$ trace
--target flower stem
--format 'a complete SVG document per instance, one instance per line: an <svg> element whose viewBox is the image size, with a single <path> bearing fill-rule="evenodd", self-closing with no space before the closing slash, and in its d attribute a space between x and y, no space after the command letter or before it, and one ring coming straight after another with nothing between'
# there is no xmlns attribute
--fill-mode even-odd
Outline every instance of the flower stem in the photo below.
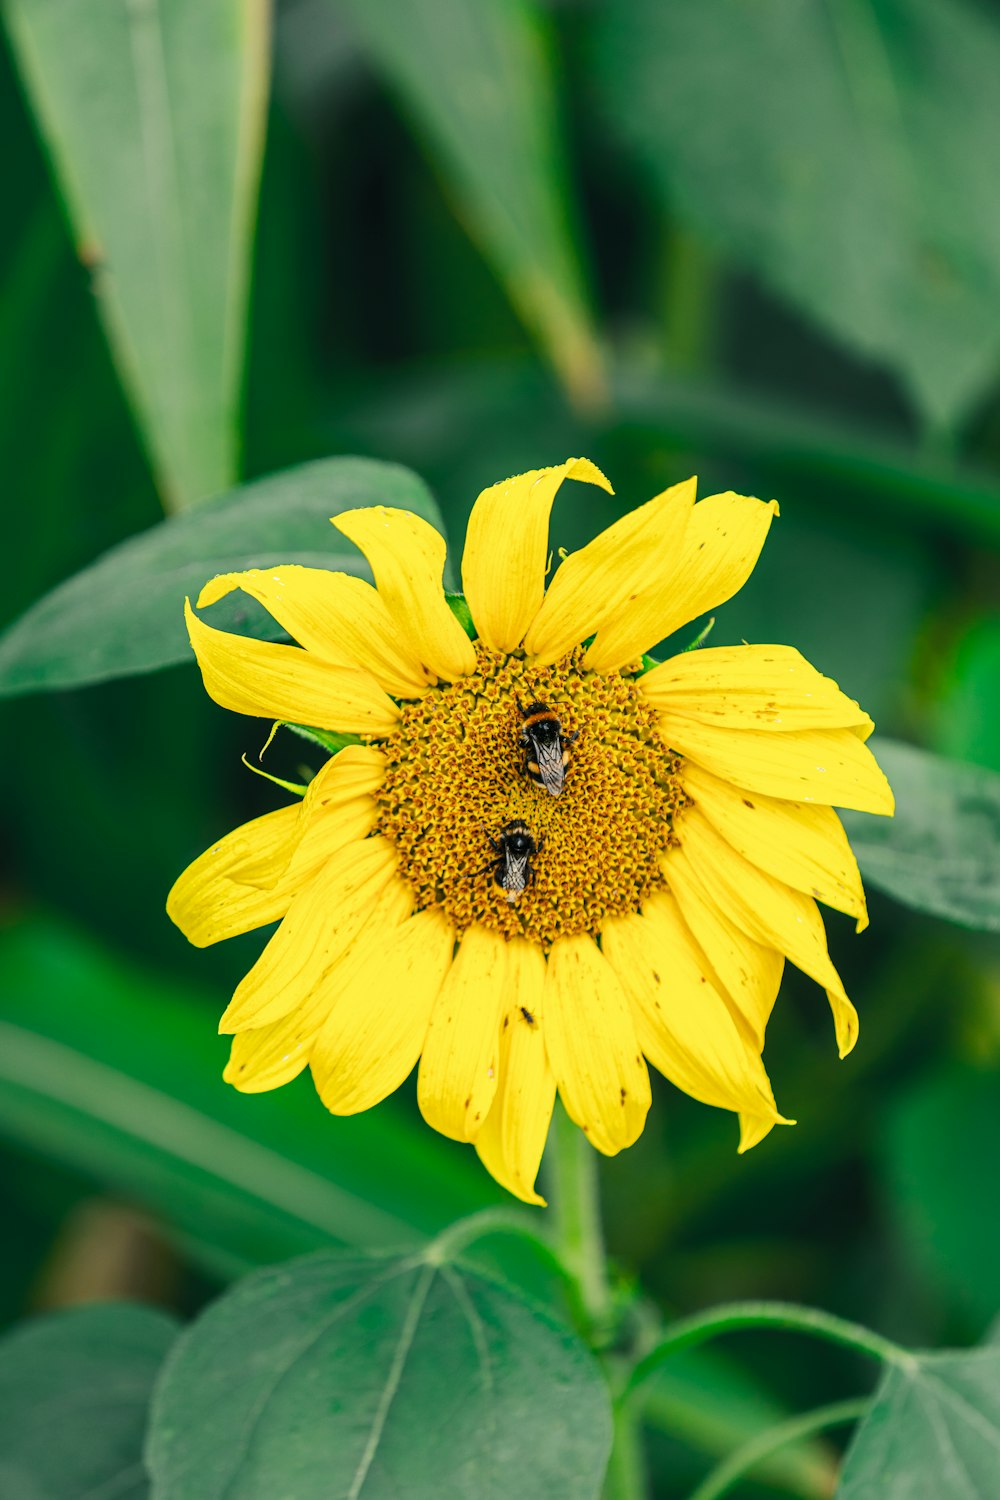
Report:
<svg viewBox="0 0 1000 1500"><path fill-rule="evenodd" d="M601 1220L596 1152L582 1132L567 1116L561 1104L557 1102L553 1118L551 1162L547 1162L555 1217L555 1243L557 1251L575 1286L579 1313L588 1339L596 1346L602 1344L610 1330L612 1303Z"/></svg>
<svg viewBox="0 0 1000 1500"><path fill-rule="evenodd" d="M830 1428L859 1420L867 1413L871 1402L868 1398L857 1398L838 1402L795 1416L755 1436L712 1470L692 1494L689 1500L720 1500L752 1469L785 1446Z"/></svg>
<svg viewBox="0 0 1000 1500"><path fill-rule="evenodd" d="M615 1313L614 1299L609 1279L600 1210L597 1152L557 1102L550 1139L550 1156L546 1162L555 1218L554 1246L574 1289L577 1314L583 1333L602 1361L615 1401L614 1441L605 1482L604 1500L643 1500L646 1495L639 1417L635 1409L617 1399L625 1378L621 1360L606 1348L614 1332Z"/></svg>
<svg viewBox="0 0 1000 1500"><path fill-rule="evenodd" d="M669 1354L725 1333L751 1328L777 1328L809 1333L866 1354L885 1363L907 1366L913 1363L913 1356L900 1346L864 1327L818 1310L789 1303L759 1301L727 1304L681 1320L668 1327L653 1349L633 1368L627 1390L632 1391L654 1372Z"/></svg>

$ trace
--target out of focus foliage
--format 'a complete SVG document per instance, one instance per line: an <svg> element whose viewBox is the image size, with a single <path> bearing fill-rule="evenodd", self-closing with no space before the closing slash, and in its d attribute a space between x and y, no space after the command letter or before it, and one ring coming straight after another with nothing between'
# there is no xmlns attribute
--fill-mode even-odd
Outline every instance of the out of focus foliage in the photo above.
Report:
<svg viewBox="0 0 1000 1500"><path fill-rule="evenodd" d="M0 75L7 231L0 241L0 465L6 498L5 623L112 546L238 482L345 454L409 466L427 482L456 541L479 487L584 452L609 472L617 496L574 485L556 507L553 538L568 548L679 477L781 500L781 515L752 583L720 612L712 643L790 641L864 703L883 734L1000 773L1000 201L993 178L1000 145L1000 14L975 0L670 0L385 0L284 0L269 19L262 0L185 0L159 7L7 0ZM423 1236L500 1196L465 1149L412 1128L416 1106L399 1099L358 1120L330 1120L304 1082L262 1098L227 1092L215 1022L254 939L194 955L162 913L176 872L223 830L278 804L274 788L243 770L264 735L208 702L190 665L88 686L12 698L5 704L0 1033L0 1150L5 1208L0 1295L5 1320L109 1285L88 1259L87 1214L124 1201L156 1251L110 1284L190 1312L234 1272L330 1241L367 1250ZM979 1340L1000 1304L1000 1201L990 1185L1000 1118L999 810L994 781L970 770L960 805L922 760L913 804L933 808L911 853L940 895L921 917L873 890L871 927L860 939L831 915L830 948L863 1017L859 1048L838 1064L822 1006L794 974L768 1034L767 1065L797 1126L738 1159L727 1121L661 1086L642 1141L603 1171L611 1249L623 1272L673 1311L725 1296L786 1296L841 1310L915 1346ZM818 1363L799 1344L754 1340L719 1353L680 1356L649 1389L654 1493L681 1497L716 1455L778 1414L858 1389L849 1355ZM112 575L57 623L68 655L98 641L104 661L176 662L149 639L170 586L124 610ZM829 1495L832 1451L815 1443L775 1456L746 1495ZM334 550L320 494L295 517L303 552ZM279 480L247 492L245 561L274 561L252 501ZM199 582L198 553L163 553L180 597ZM949 923L969 903L950 859L962 865L992 919ZM23 667L35 629L0 640L0 665ZM274 745L271 769L297 777L310 748ZM237 563L205 548L203 576Z"/></svg>

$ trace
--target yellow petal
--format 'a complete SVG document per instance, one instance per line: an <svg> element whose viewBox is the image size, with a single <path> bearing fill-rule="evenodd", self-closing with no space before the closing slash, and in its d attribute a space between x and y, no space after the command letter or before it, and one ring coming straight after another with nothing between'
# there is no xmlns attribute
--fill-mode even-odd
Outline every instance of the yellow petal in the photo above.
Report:
<svg viewBox="0 0 1000 1500"><path fill-rule="evenodd" d="M782 954L748 936L716 899L718 894L706 881L704 874L690 858L683 835L687 812L677 826L683 847L671 849L661 860L661 865L684 921L717 977L719 990L732 1004L734 1015L759 1054L763 1048L766 1028L780 985L784 962Z"/></svg>
<svg viewBox="0 0 1000 1500"><path fill-rule="evenodd" d="M289 864L299 831L300 806L295 804L259 817L226 835L193 861L176 881L167 898L167 914L194 946L202 947L282 918L292 898L288 892L273 889Z"/></svg>
<svg viewBox="0 0 1000 1500"><path fill-rule="evenodd" d="M696 807L685 811L679 830L684 852L736 924L757 942L771 944L825 989L833 1012L840 1055L845 1056L857 1042L858 1016L830 959L822 919L814 901L746 861L725 842Z"/></svg>
<svg viewBox="0 0 1000 1500"><path fill-rule="evenodd" d="M731 647L705 648L680 654L639 677L637 684L642 695L656 708L666 713L675 712L710 725L740 729L802 730L859 727L869 734L873 726L869 716L832 681L813 668L798 651L790 647L744 645Z"/></svg>
<svg viewBox="0 0 1000 1500"><path fill-rule="evenodd" d="M636 591L638 598L604 624L583 660L589 669L602 672L614 670L637 658L675 630L726 601L744 585L755 567L773 516L778 513L778 504L728 492L704 498L692 509L679 554L672 559L670 570L664 568Z"/></svg>
<svg viewBox="0 0 1000 1500"><path fill-rule="evenodd" d="M762 730L738 730L705 723L673 712L659 716L659 736L670 748L744 790L799 802L844 807L891 816L895 805L891 790L872 753L851 730L816 729L781 732Z"/></svg>
<svg viewBox="0 0 1000 1500"><path fill-rule="evenodd" d="M680 552L695 496L696 480L692 478L671 488L619 519L581 550L569 556L557 570L543 602L524 639L524 648L535 664L545 665L557 660L607 622L633 610L640 595L666 573L672 572Z"/></svg>
<svg viewBox="0 0 1000 1500"><path fill-rule="evenodd" d="M307 809L335 807L340 800L347 800L359 795L377 793L383 782L388 761L385 754L374 746L348 745L331 757L315 776L310 784L304 801Z"/></svg>
<svg viewBox="0 0 1000 1500"><path fill-rule="evenodd" d="M773 799L757 792L751 796L690 762L685 763L681 774L685 790L720 835L745 858L780 880L855 918L860 932L868 924L867 909L860 874L841 822L832 808Z"/></svg>
<svg viewBox="0 0 1000 1500"><path fill-rule="evenodd" d="M303 649L241 637L209 627L196 616L186 600L185 611L190 640L197 657L207 693L223 707L244 714L363 734L384 735L392 731L399 719L399 709L367 673L332 665Z"/></svg>
<svg viewBox="0 0 1000 1500"><path fill-rule="evenodd" d="M395 878L397 855L387 839L371 838L349 846L311 880L295 898L279 928L265 948L257 962L240 983L220 1023L220 1031L233 1032L264 1025L285 1015L303 1001L327 974L360 929L385 886Z"/></svg>
<svg viewBox="0 0 1000 1500"><path fill-rule="evenodd" d="M539 948L519 938L508 944L508 1004L501 1027L497 1092L487 1118L475 1139L475 1147L486 1168L503 1187L527 1203L545 1205L535 1189L535 1182L545 1145L555 1098L555 1080L547 1055L544 1037L543 994L546 964Z"/></svg>
<svg viewBox="0 0 1000 1500"><path fill-rule="evenodd" d="M233 1039L229 1061L223 1075L224 1080L242 1092L257 1093L278 1087L296 1077L310 1060L315 1040L337 998L341 968L349 963L357 948L366 943L386 944L412 908L412 893L402 881L394 880L381 894L366 921L338 964L287 1014L266 1025L237 1033Z"/></svg>
<svg viewBox="0 0 1000 1500"><path fill-rule="evenodd" d="M639 1047L631 1009L614 970L589 936L558 938L550 951L544 996L546 1048L566 1111L596 1148L611 1156L635 1141L641 1133L650 1103L649 1079Z"/></svg>
<svg viewBox="0 0 1000 1500"><path fill-rule="evenodd" d="M206 607L238 587L258 600L298 644L329 663L367 671L384 690L399 699L420 696L435 679L421 665L376 590L363 579L323 569L280 564L272 568L218 575L203 588L198 600L198 608Z"/></svg>
<svg viewBox="0 0 1000 1500"><path fill-rule="evenodd" d="M341 849L364 838L373 830L379 816L379 807L371 793L380 787L384 778L386 758L380 751L368 746L347 746L330 759L311 781L302 806L302 832L285 877L295 890L304 885Z"/></svg>
<svg viewBox="0 0 1000 1500"><path fill-rule="evenodd" d="M423 1049L418 1078L418 1104L426 1122L451 1139L467 1141L475 1137L489 1111L496 1091L500 1026L507 994L507 942L498 932L474 925L463 935L458 952L437 997Z"/></svg>
<svg viewBox="0 0 1000 1500"><path fill-rule="evenodd" d="M670 895L661 892L646 902L642 915L615 919L604 925L601 936L602 950L615 971L631 1003L642 1050L653 1065L677 1087L705 1104L780 1121L762 1059L738 1027L715 985L714 976Z"/></svg>
<svg viewBox="0 0 1000 1500"><path fill-rule="evenodd" d="M333 524L360 548L370 564L380 594L396 624L425 669L449 681L473 673L477 660L472 644L446 603L442 581L447 545L430 523L407 511L377 506L343 513L333 519Z"/></svg>
<svg viewBox="0 0 1000 1500"><path fill-rule="evenodd" d="M316 1088L328 1109L336 1115L352 1114L371 1107L396 1090L415 1067L427 1037L432 1009L452 964L455 931L440 913L425 911L409 917L392 932L374 931L335 970L332 982L337 994L311 1054L310 1064Z"/></svg>
<svg viewBox="0 0 1000 1500"><path fill-rule="evenodd" d="M568 478L595 484L614 493L605 476L587 459L572 458L560 466L527 472L486 489L479 495L469 519L462 565L463 587L479 637L489 648L509 653L519 645L543 601L548 560L548 528L552 505L563 480Z"/></svg>

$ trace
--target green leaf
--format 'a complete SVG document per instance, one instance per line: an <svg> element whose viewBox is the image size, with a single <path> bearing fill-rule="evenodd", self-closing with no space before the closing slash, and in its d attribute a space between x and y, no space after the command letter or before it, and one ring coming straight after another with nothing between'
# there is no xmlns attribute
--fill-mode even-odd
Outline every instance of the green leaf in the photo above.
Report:
<svg viewBox="0 0 1000 1500"><path fill-rule="evenodd" d="M981 1327L996 1315L1000 1294L997 1269L1000 1264L1000 1206L994 1193L984 1190L984 1164L1000 1161L1000 1078L995 1071L951 1064L942 1072L917 1080L893 1099L885 1119L879 1153L880 1171L899 1244L914 1261L931 1297L942 1297Z"/></svg>
<svg viewBox="0 0 1000 1500"><path fill-rule="evenodd" d="M198 994L192 986L126 965L58 923L37 919L6 930L0 947L0 1137L72 1168L107 1190L126 1195L158 1214L202 1263L223 1276L334 1242L362 1248L399 1244L439 1230L456 1218L504 1199L469 1151L443 1141L393 1099L361 1116L330 1118L306 1078L259 1097L240 1095L220 1080L227 1046L215 1031L225 997Z"/></svg>
<svg viewBox="0 0 1000 1500"><path fill-rule="evenodd" d="M890 819L847 813L841 814L865 880L908 906L943 917L967 928L1000 931L1000 775L974 766L936 756L915 747L880 738L870 743L896 795L896 814Z"/></svg>
<svg viewBox="0 0 1000 1500"><path fill-rule="evenodd" d="M250 1276L208 1309L179 1340L165 1368L153 1408L147 1454L155 1496L163 1500L269 1500L282 1494L304 1500L363 1495L365 1500L502 1500L597 1500L612 1438L609 1394L595 1361L574 1333L503 1284L462 1262L440 1261L431 1248L425 1256L373 1258L325 1252Z"/></svg>
<svg viewBox="0 0 1000 1500"><path fill-rule="evenodd" d="M173 0L168 4L125 5L113 0L9 0L4 16L71 216L80 259L89 267L113 351L169 504L184 506L233 482L237 474L238 417L253 220L266 118L269 59L269 10L264 0Z"/></svg>
<svg viewBox="0 0 1000 1500"><path fill-rule="evenodd" d="M1000 71L1000 27L988 10L957 0L850 0L819 6L811 0L661 4L661 0L613 0L605 8L595 53L608 102L607 119L631 140L677 217L807 311L840 340L897 371L931 425L954 424L994 381L1000 348L994 311L1000 294L1000 209L993 187L996 77Z"/></svg>
<svg viewBox="0 0 1000 1500"><path fill-rule="evenodd" d="M141 1454L151 1389L178 1327L172 1318L151 1308L113 1304L73 1309L39 1318L13 1329L0 1340L0 1491L11 1500L112 1500L146 1500L150 1486Z"/></svg>
<svg viewBox="0 0 1000 1500"><path fill-rule="evenodd" d="M586 303L566 205L570 202L556 126L552 68L538 7L529 0L413 0L342 0L361 45L395 88L430 143L433 157L456 199L461 216L500 275L521 318L540 341L568 389L584 403L593 403L603 387L601 359Z"/></svg>
<svg viewBox="0 0 1000 1500"><path fill-rule="evenodd" d="M867 1418L860 1424L847 1454L836 1500L969 1500L995 1500L1000 1469L1000 1348L993 1347L963 1352L921 1353L904 1365L892 1365L886 1370Z"/></svg>
<svg viewBox="0 0 1000 1500"><path fill-rule="evenodd" d="M72 687L145 672L192 659L183 618L184 596L196 597L203 584L215 574L290 561L354 573L366 572L364 560L329 524L330 517L351 508L378 503L412 510L442 529L438 507L420 479L406 469L366 459L338 458L313 462L240 487L192 513L168 519L119 545L36 603L0 637L0 697L41 690ZM209 620L214 626L273 640L283 634L273 620L239 591L214 605Z"/></svg>

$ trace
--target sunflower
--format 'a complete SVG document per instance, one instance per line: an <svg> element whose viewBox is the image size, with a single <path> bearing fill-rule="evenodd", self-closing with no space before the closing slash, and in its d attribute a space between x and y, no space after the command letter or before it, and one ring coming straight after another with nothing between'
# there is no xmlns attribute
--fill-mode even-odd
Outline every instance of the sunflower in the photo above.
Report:
<svg viewBox="0 0 1000 1500"><path fill-rule="evenodd" d="M423 518L381 505L346 512L332 522L367 557L377 586L340 573L290 565L218 576L200 593L199 609L238 588L257 599L298 645L261 642L213 629L186 604L187 626L209 695L230 711L335 732L348 742L317 773L300 799L230 832L186 869L169 896L170 917L197 946L280 921L225 1012L219 1029L234 1036L225 1079L247 1093L280 1087L308 1066L323 1102L334 1115L365 1110L395 1091L418 1063L417 1095L425 1121L449 1138L473 1142L486 1168L510 1191L530 1203L557 1090L568 1113L599 1151L612 1155L637 1140L651 1102L647 1060L682 1091L739 1116L741 1151L759 1142L782 1119L760 1056L786 957L826 990L842 1057L857 1040L857 1014L829 957L818 900L867 924L862 882L834 806L891 814L893 796L865 741L874 725L856 703L788 646L750 645L689 650L656 665L644 652L734 595L752 573L778 506L727 491L696 502L693 478L664 491L561 561L548 584L550 508L564 479L612 487L591 462L576 458L487 488L471 511L462 567L463 597L444 593L445 541Z"/></svg>

